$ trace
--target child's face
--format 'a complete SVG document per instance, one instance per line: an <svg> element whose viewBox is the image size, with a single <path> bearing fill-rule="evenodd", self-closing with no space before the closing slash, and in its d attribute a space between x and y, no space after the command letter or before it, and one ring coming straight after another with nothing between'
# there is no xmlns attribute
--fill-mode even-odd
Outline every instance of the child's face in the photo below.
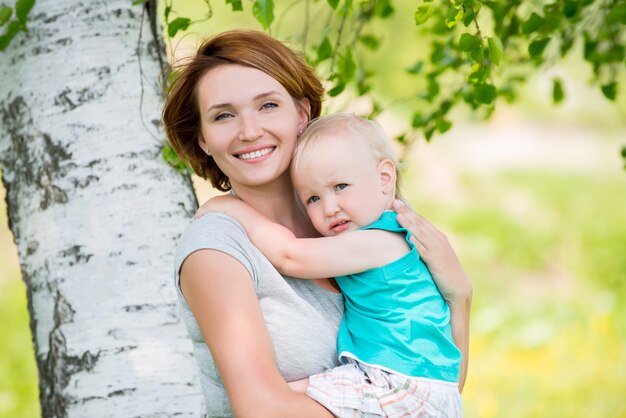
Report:
<svg viewBox="0 0 626 418"><path fill-rule="evenodd" d="M292 168L292 179L299 197L306 208L314 227L324 236L333 236L346 231L351 231L370 224L377 220L385 210L389 209L393 200L393 186L395 182L395 168L391 162L381 163L376 160L366 145L359 145L357 140L327 136L315 139L312 154L303 156L300 160L297 169ZM393 171L393 176L387 174L389 166Z"/></svg>

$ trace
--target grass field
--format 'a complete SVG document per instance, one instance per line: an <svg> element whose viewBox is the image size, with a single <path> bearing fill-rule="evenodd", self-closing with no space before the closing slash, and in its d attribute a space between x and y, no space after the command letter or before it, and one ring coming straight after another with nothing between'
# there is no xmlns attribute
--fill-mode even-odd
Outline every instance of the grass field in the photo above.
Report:
<svg viewBox="0 0 626 418"><path fill-rule="evenodd" d="M470 373L463 396L466 417L568 417L626 417L626 321L626 174L622 171L616 146L620 141L599 139L596 145L608 149L608 158L590 167L573 161L570 167L550 169L550 158L569 158L567 146L546 157L548 142L538 151L547 162L543 165L506 163L508 167L489 167L489 163L480 162L480 170L460 163L481 159L481 148L468 154L456 139L439 139L431 146L420 146L416 153L423 155L410 162L404 183L404 193L419 211L448 233L473 281L475 290L472 315ZM0 237L0 317L4 320L0 332L0 417L38 417L36 374L27 317L25 293L5 230ZM5 208L1 207L0 221L6 226Z"/></svg>

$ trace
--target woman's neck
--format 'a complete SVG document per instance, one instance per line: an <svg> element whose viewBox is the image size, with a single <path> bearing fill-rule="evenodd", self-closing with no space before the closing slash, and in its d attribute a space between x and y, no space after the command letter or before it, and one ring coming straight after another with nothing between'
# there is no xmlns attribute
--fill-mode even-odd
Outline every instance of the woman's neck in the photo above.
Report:
<svg viewBox="0 0 626 418"><path fill-rule="evenodd" d="M319 236L312 226L306 215L298 205L297 200L290 178L280 181L276 181L269 185L250 187L239 185L233 185L233 191L235 195L253 207L273 222L280 224L292 231L298 237L306 237Z"/></svg>

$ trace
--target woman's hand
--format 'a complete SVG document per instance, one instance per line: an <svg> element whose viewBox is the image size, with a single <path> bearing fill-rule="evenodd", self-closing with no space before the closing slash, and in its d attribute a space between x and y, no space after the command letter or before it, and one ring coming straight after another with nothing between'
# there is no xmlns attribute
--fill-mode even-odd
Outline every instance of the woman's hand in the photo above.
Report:
<svg viewBox="0 0 626 418"><path fill-rule="evenodd" d="M415 245L421 257L428 267L442 295L448 304L464 302L472 296L472 285L446 235L436 228L432 224L399 200L395 200L393 206L398 215L397 219L400 224L411 232L411 240Z"/></svg>
<svg viewBox="0 0 626 418"><path fill-rule="evenodd" d="M197 211L194 216L194 219L198 219L205 214L211 212L221 212L226 213L230 209L238 204L243 203L238 198L232 195L223 195L214 197L205 202Z"/></svg>
<svg viewBox="0 0 626 418"><path fill-rule="evenodd" d="M469 348L469 322L472 294L472 285L447 237L429 222L407 206L401 200L396 200L392 206L397 213L397 221L411 232L411 240L415 245L421 257L427 266L439 290L450 309L452 334L455 344L462 353L462 362L460 371L459 392L463 389L467 373Z"/></svg>

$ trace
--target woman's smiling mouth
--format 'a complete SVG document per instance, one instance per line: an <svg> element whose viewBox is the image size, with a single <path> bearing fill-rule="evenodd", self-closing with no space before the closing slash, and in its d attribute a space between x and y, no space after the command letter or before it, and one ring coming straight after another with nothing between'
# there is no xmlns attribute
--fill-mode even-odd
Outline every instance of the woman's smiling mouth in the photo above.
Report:
<svg viewBox="0 0 626 418"><path fill-rule="evenodd" d="M235 154L236 157L243 160L250 160L262 157L274 151L275 147L267 147L269 148L265 148L249 152L239 154Z"/></svg>

